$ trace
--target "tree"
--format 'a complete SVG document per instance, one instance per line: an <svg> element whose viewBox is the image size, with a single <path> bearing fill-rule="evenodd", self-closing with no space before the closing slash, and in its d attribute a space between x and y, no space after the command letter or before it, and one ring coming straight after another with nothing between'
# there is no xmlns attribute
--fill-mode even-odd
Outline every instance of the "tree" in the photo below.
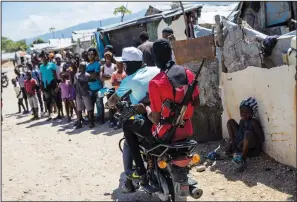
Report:
<svg viewBox="0 0 297 202"><path fill-rule="evenodd" d="M45 43L45 42L42 38L38 38L34 40L33 43L34 44L38 44Z"/></svg>
<svg viewBox="0 0 297 202"><path fill-rule="evenodd" d="M6 37L1 37L2 50L6 52L15 52L20 50L25 51L28 47L25 41L26 40L22 40L14 42L14 41Z"/></svg>
<svg viewBox="0 0 297 202"><path fill-rule="evenodd" d="M113 14L116 15L120 13L121 15L121 21L122 23L125 15L126 14L131 14L132 12L131 11L127 9L127 5L125 8L125 6L121 6L119 7L114 9L114 10Z"/></svg>
<svg viewBox="0 0 297 202"><path fill-rule="evenodd" d="M53 27L49 28L49 31L53 34L53 38L55 38L55 37L54 33L55 29L56 28Z"/></svg>

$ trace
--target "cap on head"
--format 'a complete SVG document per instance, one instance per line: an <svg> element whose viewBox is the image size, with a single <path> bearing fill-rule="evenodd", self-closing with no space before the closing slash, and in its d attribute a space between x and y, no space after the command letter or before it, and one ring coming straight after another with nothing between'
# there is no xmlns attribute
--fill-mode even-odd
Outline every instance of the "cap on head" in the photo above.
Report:
<svg viewBox="0 0 297 202"><path fill-rule="evenodd" d="M56 54L54 58L56 58L54 59L58 58L62 59L62 55L60 54Z"/></svg>
<svg viewBox="0 0 297 202"><path fill-rule="evenodd" d="M105 48L106 50L111 51L113 50L113 46L111 45L106 45Z"/></svg>
<svg viewBox="0 0 297 202"><path fill-rule="evenodd" d="M142 61L143 53L138 49L134 47L126 47L128 48L124 48L122 52L122 57L118 58L116 58L116 61L120 61L118 62L124 61L122 62L127 61L135 61L140 62Z"/></svg>
<svg viewBox="0 0 297 202"><path fill-rule="evenodd" d="M174 33L172 28L168 27L164 28L162 31L162 33L166 33L173 34Z"/></svg>
<svg viewBox="0 0 297 202"><path fill-rule="evenodd" d="M104 57L107 56L113 57L112 56L114 55L109 51L108 51L104 53Z"/></svg>

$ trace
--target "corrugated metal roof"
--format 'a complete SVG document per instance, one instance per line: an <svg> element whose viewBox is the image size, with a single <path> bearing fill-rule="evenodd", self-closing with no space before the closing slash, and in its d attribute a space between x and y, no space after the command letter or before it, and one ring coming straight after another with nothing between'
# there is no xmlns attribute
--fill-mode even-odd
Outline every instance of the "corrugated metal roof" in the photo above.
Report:
<svg viewBox="0 0 297 202"><path fill-rule="evenodd" d="M62 38L60 39L49 39L49 42L50 46L58 46L71 45L72 43L72 39L70 38Z"/></svg>
<svg viewBox="0 0 297 202"><path fill-rule="evenodd" d="M180 8L176 8L178 9L173 9L157 14L146 16L145 17L132 20L120 23L114 24L109 26L98 28L97 31L107 32L119 29L126 27L132 26L140 24L147 23L158 20L163 19L164 19L182 14L182 9ZM199 4L192 4L190 5L184 5L184 8L185 12L191 11L196 9L200 9L203 7Z"/></svg>

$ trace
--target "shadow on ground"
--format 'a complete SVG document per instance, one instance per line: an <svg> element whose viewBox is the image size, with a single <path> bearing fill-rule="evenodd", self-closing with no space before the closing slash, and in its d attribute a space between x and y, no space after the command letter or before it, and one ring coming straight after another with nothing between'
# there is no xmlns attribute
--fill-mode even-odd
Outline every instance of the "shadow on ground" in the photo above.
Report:
<svg viewBox="0 0 297 202"><path fill-rule="evenodd" d="M261 153L260 156L247 159L247 167L245 171L241 173L234 170L234 168L231 163L231 159L224 155L224 149L226 145L225 141L219 142L212 142L208 143L198 144L197 151L202 157L207 156L207 154L215 149L220 145L221 149L217 152L224 158L215 162L204 158L200 158L202 159L200 164L205 164L208 168L210 165L210 171L223 174L228 181L241 181L249 187L255 186L259 183L263 184L280 192L292 195L292 197L287 200L296 200L296 179L297 169L281 164L277 162L264 153Z"/></svg>
<svg viewBox="0 0 297 202"><path fill-rule="evenodd" d="M126 177L124 173L122 173L119 180L119 185L117 189L113 190L113 192L111 195L111 199L114 201L160 201L156 195L150 195L143 191L139 190L138 190L134 193L128 193L126 194L122 193L122 188L124 184Z"/></svg>

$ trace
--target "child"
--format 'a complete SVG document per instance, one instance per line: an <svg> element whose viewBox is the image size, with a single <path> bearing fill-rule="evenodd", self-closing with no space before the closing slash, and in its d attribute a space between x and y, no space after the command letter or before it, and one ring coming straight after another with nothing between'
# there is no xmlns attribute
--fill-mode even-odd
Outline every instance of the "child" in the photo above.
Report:
<svg viewBox="0 0 297 202"><path fill-rule="evenodd" d="M36 80L32 78L32 75L30 71L26 72L26 76L27 78L24 83L25 90L28 98L29 103L33 111L34 116L33 117L31 120L37 120L39 119L38 114L38 99L36 93L37 84Z"/></svg>
<svg viewBox="0 0 297 202"><path fill-rule="evenodd" d="M112 85L110 81L112 75L116 70L116 66L112 61L113 54L109 51L104 54L105 62L105 63L101 69L102 72L101 73L102 81L104 81L104 87L110 89L112 88Z"/></svg>
<svg viewBox="0 0 297 202"><path fill-rule="evenodd" d="M122 61L117 60L117 70L112 74L111 79L110 81L113 87L117 90L122 80L127 76L124 70L122 69L124 69ZM116 110L114 109L109 109L109 115L110 123L109 127L111 128L115 127L114 130L119 128L114 126L118 125L117 124L116 121L114 117L114 115L116 112ZM110 98L112 94L111 93L107 99L109 99Z"/></svg>
<svg viewBox="0 0 297 202"><path fill-rule="evenodd" d="M71 95L71 88L72 88L70 80L67 80L68 76L66 73L62 73L61 75L61 79L62 81L59 85L59 87L61 91L61 97L63 101L65 106L65 110L67 115L68 121L69 123L71 120L72 113L70 116L70 107L74 108L74 104L73 100L70 99Z"/></svg>
<svg viewBox="0 0 297 202"><path fill-rule="evenodd" d="M247 100L243 100L240 105L240 113L241 119L239 124L233 119L228 120L227 125L230 141L231 141L228 148L227 152L231 152L236 153L232 161L240 166L244 166L246 161L245 161L247 156L256 156L260 154L261 150L262 143L264 142L264 134L261 126L258 120L255 118L257 113L257 104L256 100L252 98L248 98Z"/></svg>
<svg viewBox="0 0 297 202"><path fill-rule="evenodd" d="M116 71L112 73L111 80L112 81L110 81L112 85L115 89L116 90L117 90L122 80L127 76L124 70L124 66L123 62L118 60L116 66L117 64L117 69Z"/></svg>
<svg viewBox="0 0 297 202"><path fill-rule="evenodd" d="M77 111L78 121L76 125L76 129L78 129L82 127L82 112L85 107L88 112L89 122L89 128L91 128L95 127L94 122L94 105L92 101L88 83L90 79L90 75L86 72L86 62L81 62L79 66L79 72L75 74L74 79L74 87L76 91L76 99Z"/></svg>
<svg viewBox="0 0 297 202"><path fill-rule="evenodd" d="M23 113L27 113L27 112L23 103L23 97L22 92L20 87L16 81L16 79L12 79L11 81L14 87L14 90L16 94L16 96L18 100L18 109L19 109L18 113L21 113L21 106L23 109Z"/></svg>

